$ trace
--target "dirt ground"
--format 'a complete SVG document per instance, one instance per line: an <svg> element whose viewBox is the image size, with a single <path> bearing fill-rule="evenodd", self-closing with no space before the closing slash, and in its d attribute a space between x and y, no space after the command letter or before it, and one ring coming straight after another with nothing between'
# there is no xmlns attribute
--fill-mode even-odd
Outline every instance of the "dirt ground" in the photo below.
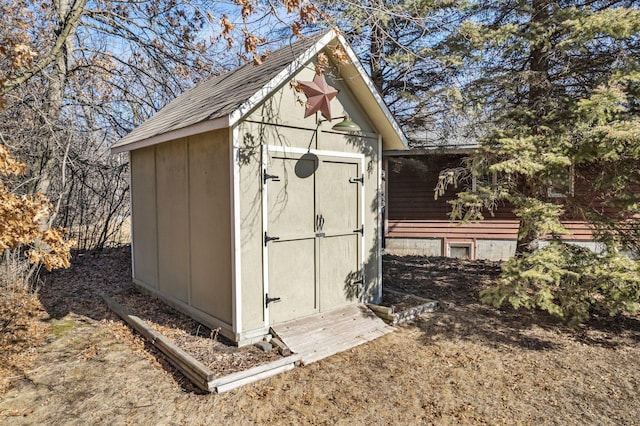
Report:
<svg viewBox="0 0 640 426"><path fill-rule="evenodd" d="M221 395L199 393L152 348L148 346L110 312L99 299L102 292L126 294L130 291L128 249L112 249L98 257L84 255L69 270L50 274L38 295L42 306L20 326L22 331L2 340L3 392L0 396L0 424L190 424L581 424L637 424L640 414L640 318L599 319L574 331L542 314L487 307L477 302L477 293L498 276L499 264L418 257L384 257L385 285L400 291L441 301L442 310L421 316L418 320L376 340L340 354ZM193 327L160 323L168 329ZM28 329L41 338L28 339ZM184 332L191 336L203 334L189 329Z"/></svg>

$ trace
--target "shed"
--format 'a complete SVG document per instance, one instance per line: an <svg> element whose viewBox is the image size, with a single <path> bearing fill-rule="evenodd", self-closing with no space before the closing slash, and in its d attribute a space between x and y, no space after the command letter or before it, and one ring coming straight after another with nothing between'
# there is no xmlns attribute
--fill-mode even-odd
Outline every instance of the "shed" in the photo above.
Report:
<svg viewBox="0 0 640 426"><path fill-rule="evenodd" d="M365 301L375 301L381 297L381 167L382 149L406 149L406 139L347 42L335 29L301 39L271 54L260 66L248 64L205 82L184 93L113 146L112 153L129 152L131 171L132 245L133 282L169 304L241 345L263 339L271 325ZM332 129L347 115L361 130L346 132Z"/></svg>

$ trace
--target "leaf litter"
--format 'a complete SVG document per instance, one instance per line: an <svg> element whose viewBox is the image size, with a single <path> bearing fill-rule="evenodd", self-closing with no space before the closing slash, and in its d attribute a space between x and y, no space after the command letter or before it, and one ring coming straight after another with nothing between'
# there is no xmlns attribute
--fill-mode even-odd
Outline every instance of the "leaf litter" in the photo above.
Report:
<svg viewBox="0 0 640 426"><path fill-rule="evenodd" d="M203 395L194 388L153 349L106 309L99 296L107 291L127 303L132 302L143 316L176 341L193 336L203 340L221 340L181 315L173 316L165 305L143 304L130 284L128 248L107 251L99 256L84 255L69 270L51 273L38 294L41 308L29 321L28 329L44 328L43 339L22 339L21 350L34 353L0 395L0 423L30 424L450 424L634 424L640 416L640 318L599 318L575 330L542 313L493 308L479 303L477 293L498 277L500 264L491 262L385 255L384 262L384 284L396 290L439 301L443 309L429 313L383 337L321 361L246 386L222 395ZM58 337L50 331L57 327Z"/></svg>

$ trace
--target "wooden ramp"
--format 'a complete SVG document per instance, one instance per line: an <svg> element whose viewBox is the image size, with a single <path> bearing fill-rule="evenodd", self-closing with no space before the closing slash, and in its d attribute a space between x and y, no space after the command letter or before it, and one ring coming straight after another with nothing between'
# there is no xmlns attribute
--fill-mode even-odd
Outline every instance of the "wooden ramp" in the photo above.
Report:
<svg viewBox="0 0 640 426"><path fill-rule="evenodd" d="M363 304L356 304L328 312L313 315L272 326L272 332L286 344L292 352L298 354L302 357L301 362L305 364L311 363L377 338L394 330L394 328L388 325Z"/></svg>

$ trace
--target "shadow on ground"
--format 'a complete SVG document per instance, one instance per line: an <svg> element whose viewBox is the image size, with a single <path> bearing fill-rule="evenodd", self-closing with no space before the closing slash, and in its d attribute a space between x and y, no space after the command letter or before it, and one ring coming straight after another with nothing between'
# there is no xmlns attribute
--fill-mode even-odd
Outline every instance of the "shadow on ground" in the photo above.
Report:
<svg viewBox="0 0 640 426"><path fill-rule="evenodd" d="M130 246L115 248L106 248L99 252L74 252L70 268L66 269L53 271L42 275L43 283L38 292L40 301L52 319L60 319L71 313L85 316L98 321L106 318L111 319L115 318L102 300L102 295L111 295L131 289L131 255Z"/></svg>
<svg viewBox="0 0 640 426"><path fill-rule="evenodd" d="M38 292L40 302L48 314L48 321L75 319L86 317L97 322L104 320L121 321L121 319L108 308L102 298L103 295L114 296L120 300L140 296L139 292L131 282L131 246L125 246L114 248L106 248L98 252L74 252L70 268L42 274L42 284ZM153 319L162 318L162 326L181 328L191 335L210 333L211 331L198 326L196 322L185 317L168 305L161 303L154 303L156 311ZM189 382L153 345L146 341L144 343L145 350L149 352L186 392L195 393L203 392ZM154 313L142 310L134 312L142 319L148 322Z"/></svg>
<svg viewBox="0 0 640 426"><path fill-rule="evenodd" d="M47 273L43 277L44 282L39 291L40 301L52 319L60 319L71 313L88 317L97 321L104 319L117 320L117 316L109 310L102 298L103 295L113 297L120 303L125 305L143 320L152 320L159 325L169 327L178 327L195 336L209 336L213 331L186 317L170 306L161 302L148 303L156 298L141 293L131 281L131 250L130 245L116 248L108 248L98 252L75 252L70 268ZM217 338L229 343L222 335Z"/></svg>
<svg viewBox="0 0 640 426"><path fill-rule="evenodd" d="M553 331L590 345L602 345L610 347L640 342L640 322L637 318L597 318L576 329L569 328L559 320L541 311L516 310L506 305L499 309L482 304L479 300L479 292L496 282L500 274L500 262L478 260L474 261L439 257L403 256L386 255L383 262L384 282L385 287L440 301L441 309L438 313L418 318L413 324L424 332L424 344L443 339L460 339L483 343L493 347L507 345L535 351L556 349L560 343L545 331Z"/></svg>

